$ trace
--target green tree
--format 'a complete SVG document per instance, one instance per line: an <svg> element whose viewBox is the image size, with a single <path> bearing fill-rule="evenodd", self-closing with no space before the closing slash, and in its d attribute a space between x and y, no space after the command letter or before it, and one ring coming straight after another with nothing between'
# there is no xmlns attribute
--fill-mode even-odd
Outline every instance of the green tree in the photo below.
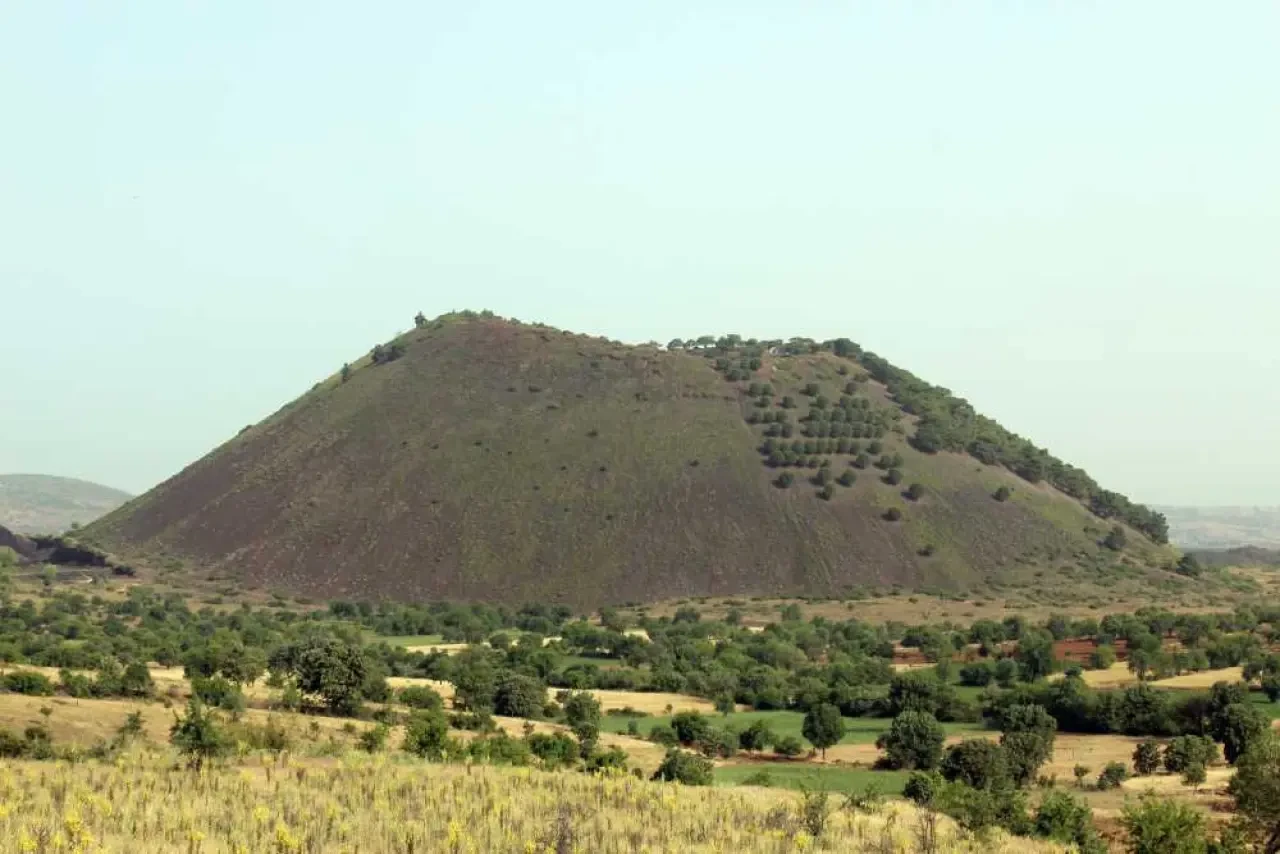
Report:
<svg viewBox="0 0 1280 854"><path fill-rule="evenodd" d="M937 767L941 759L945 732L934 716L926 712L907 711L895 717L888 731L879 736L875 745L885 752L885 763L891 768L913 770L929 770Z"/></svg>
<svg viewBox="0 0 1280 854"><path fill-rule="evenodd" d="M1054 791L1045 795L1037 809L1034 821L1034 833L1038 836L1069 845L1075 844L1080 854L1105 854L1107 848L1099 836L1093 823L1092 812L1088 805L1066 793Z"/></svg>
<svg viewBox="0 0 1280 854"><path fill-rule="evenodd" d="M693 786L710 786L713 780L713 767L710 761L696 754L672 748L668 752L651 779L681 783Z"/></svg>
<svg viewBox="0 0 1280 854"><path fill-rule="evenodd" d="M1110 762L1104 768L1097 780L1097 788L1104 791L1118 788L1128 776L1127 767L1121 762Z"/></svg>
<svg viewBox="0 0 1280 854"><path fill-rule="evenodd" d="M214 760L224 755L230 750L231 744L212 716L198 698L193 697L189 700L184 716L176 717L170 732L170 742L187 760L189 767L199 771L206 762Z"/></svg>
<svg viewBox="0 0 1280 854"><path fill-rule="evenodd" d="M1131 854L1206 854L1208 847L1205 819L1202 814L1190 805L1146 795L1135 804L1125 806L1122 820L1127 836L1125 850Z"/></svg>
<svg viewBox="0 0 1280 854"><path fill-rule="evenodd" d="M738 734L739 749L750 751L764 751L775 742L775 736L767 721L763 719L757 719L745 729Z"/></svg>
<svg viewBox="0 0 1280 854"><path fill-rule="evenodd" d="M546 703L546 690L544 685L534 677L511 673L503 677L498 683L494 697L494 713L501 716L534 719L540 718Z"/></svg>
<svg viewBox="0 0 1280 854"><path fill-rule="evenodd" d="M321 697L333 715L352 716L359 710L368 666L363 650L359 647L333 636L313 636L297 643L288 645L276 651L272 658L271 668L274 673L292 676L301 692Z"/></svg>
<svg viewBox="0 0 1280 854"><path fill-rule="evenodd" d="M1228 763L1235 764L1238 758L1244 754L1252 744L1270 731L1270 720L1255 706L1243 703L1237 703L1228 706L1214 723L1214 737L1223 743L1224 755Z"/></svg>
<svg viewBox="0 0 1280 854"><path fill-rule="evenodd" d="M1053 651L1053 636L1046 631L1037 629L1025 631L1018 640L1018 646L1015 658L1026 681L1033 681L1047 676L1055 671L1058 664Z"/></svg>
<svg viewBox="0 0 1280 854"><path fill-rule="evenodd" d="M1135 773L1142 776L1154 774L1159 768L1161 759L1159 743L1151 739L1145 739L1136 746L1132 757Z"/></svg>
<svg viewBox="0 0 1280 854"><path fill-rule="evenodd" d="M1246 836L1255 846L1256 850L1272 854L1280 851L1280 738L1274 733L1269 733L1263 737L1255 739L1248 749L1236 762L1236 773L1228 785L1228 790L1235 799L1236 811Z"/></svg>
<svg viewBox="0 0 1280 854"><path fill-rule="evenodd" d="M346 383L349 379L351 374L351 367L349 363L343 363L340 373L340 379L342 383Z"/></svg>
<svg viewBox="0 0 1280 854"><path fill-rule="evenodd" d="M1036 772L1052 755L1056 731L1056 721L1042 706L1033 704L1011 706L1005 709L1000 717L1002 731L1001 746L1005 751L1010 774L1016 784L1026 785L1035 779Z"/></svg>
<svg viewBox="0 0 1280 854"><path fill-rule="evenodd" d="M599 738L601 714L600 702L590 692L572 692L563 704L566 723L577 738L584 754L589 754L595 747Z"/></svg>
<svg viewBox="0 0 1280 854"><path fill-rule="evenodd" d="M969 739L949 748L940 766L940 772L945 779L952 782L959 782L977 789L999 788L1008 784L1010 779L1006 753L1001 746L987 739Z"/></svg>
<svg viewBox="0 0 1280 854"><path fill-rule="evenodd" d="M535 733L529 735L527 739L530 750L541 762L545 769L554 770L573 765L579 757L579 748L577 743L564 732L546 733Z"/></svg>
<svg viewBox="0 0 1280 854"><path fill-rule="evenodd" d="M1162 761L1165 769L1171 773L1180 773L1193 764L1208 765L1217 755L1217 746L1213 740L1206 736L1185 735L1176 737L1165 745Z"/></svg>
<svg viewBox="0 0 1280 854"><path fill-rule="evenodd" d="M426 759L438 761L444 757L449 744L448 721L441 710L422 710L413 712L406 725L403 747L405 751Z"/></svg>
<svg viewBox="0 0 1280 854"><path fill-rule="evenodd" d="M839 709L832 704L822 703L810 708L804 718L802 726L802 735L816 748L820 750L825 759L825 749L838 743L844 737L845 725Z"/></svg>

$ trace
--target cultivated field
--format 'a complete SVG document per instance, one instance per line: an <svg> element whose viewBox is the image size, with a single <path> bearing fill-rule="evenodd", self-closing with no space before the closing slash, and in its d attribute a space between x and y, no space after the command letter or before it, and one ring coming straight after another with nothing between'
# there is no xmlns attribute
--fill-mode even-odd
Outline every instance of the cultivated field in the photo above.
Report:
<svg viewBox="0 0 1280 854"><path fill-rule="evenodd" d="M0 790L4 795L0 832L6 850L228 854L244 852L397 852L593 852L794 852L817 847L801 821L797 798L783 791L702 789L639 781L629 776L609 777L425 763L384 757L349 757L325 763L270 758L198 774L181 768L167 752L132 752L113 764L59 764L0 761ZM871 814L840 810L832 815L821 841L828 851L914 851L921 821L913 808L899 801ZM943 819L938 852L1046 852L1063 850L1056 846L1000 836L975 841Z"/></svg>

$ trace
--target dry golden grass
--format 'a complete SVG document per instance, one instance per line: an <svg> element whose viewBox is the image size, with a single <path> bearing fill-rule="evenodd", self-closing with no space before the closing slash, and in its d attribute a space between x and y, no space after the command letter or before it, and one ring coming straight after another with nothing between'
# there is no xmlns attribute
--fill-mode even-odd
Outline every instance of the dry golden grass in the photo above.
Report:
<svg viewBox="0 0 1280 854"><path fill-rule="evenodd" d="M168 752L134 752L114 764L0 762L0 843L5 851L230 854L305 852L388 854L522 852L741 852L749 854L813 850L908 852L917 850L918 813L907 803L894 803L873 814L839 811L833 815L819 841L803 830L796 795L771 790L694 788L643 782L628 776L598 778L574 772L555 773L476 766L438 765L385 757L353 757L325 763L269 760L197 773L181 769ZM939 852L1056 852L1059 846L998 836L976 841L944 819L939 830Z"/></svg>
<svg viewBox="0 0 1280 854"><path fill-rule="evenodd" d="M1221 669L1189 673L1151 682L1156 687L1175 689L1209 689L1215 682L1224 681L1230 683L1243 681L1243 667L1230 667Z"/></svg>

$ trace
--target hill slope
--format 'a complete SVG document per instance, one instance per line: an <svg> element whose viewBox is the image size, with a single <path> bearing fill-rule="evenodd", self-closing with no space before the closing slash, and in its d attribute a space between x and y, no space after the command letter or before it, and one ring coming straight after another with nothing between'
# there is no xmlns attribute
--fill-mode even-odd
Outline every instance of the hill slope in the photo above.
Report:
<svg viewBox="0 0 1280 854"><path fill-rule="evenodd" d="M20 533L59 533L68 529L73 523L82 525L91 522L128 501L132 497L125 492L78 479L29 474L0 474L0 524Z"/></svg>
<svg viewBox="0 0 1280 854"><path fill-rule="evenodd" d="M90 527L85 537L142 564L175 558L246 584L323 597L565 602L580 606L714 594L841 594L862 586L973 589L1031 567L1053 568L1061 578L1114 565L1166 562L1172 554L1131 528L1122 554L1097 545L1112 526L1054 487L1021 479L998 461L1004 455L1030 475L1083 476L977 416L949 396L846 344L721 341L668 348L636 347L470 313L427 322L327 381L153 490ZM1161 539L1161 518L1100 490L1092 499L1102 513L1120 513ZM990 466L967 454L933 450L963 440L966 429Z"/></svg>

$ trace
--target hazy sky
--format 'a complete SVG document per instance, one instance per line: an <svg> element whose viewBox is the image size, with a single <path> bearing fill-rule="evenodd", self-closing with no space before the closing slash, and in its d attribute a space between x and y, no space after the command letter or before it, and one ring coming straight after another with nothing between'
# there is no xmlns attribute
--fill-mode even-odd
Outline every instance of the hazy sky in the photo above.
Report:
<svg viewBox="0 0 1280 854"><path fill-rule="evenodd" d="M425 313L472 307L632 341L725 332L772 337L845 335L967 398L981 410L1139 500L1160 503L1280 504L1280 3L1140 2L576 2L53 2L0 4L0 471L52 472L143 491Z"/></svg>

